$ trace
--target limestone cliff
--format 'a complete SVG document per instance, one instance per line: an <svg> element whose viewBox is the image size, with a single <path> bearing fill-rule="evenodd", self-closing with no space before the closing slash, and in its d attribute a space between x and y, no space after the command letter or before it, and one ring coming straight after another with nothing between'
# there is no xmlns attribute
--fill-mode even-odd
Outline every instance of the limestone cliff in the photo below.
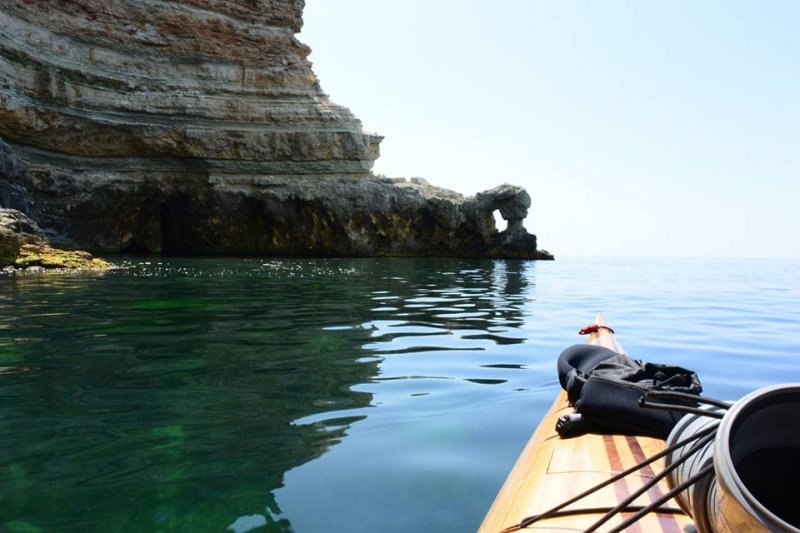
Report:
<svg viewBox="0 0 800 533"><path fill-rule="evenodd" d="M97 251L303 255L447 255L537 257L535 239L520 226L531 200L519 187L468 198L421 183L375 177L370 170L379 153L380 136L364 133L360 123L346 108L333 104L322 91L307 59L310 49L295 38L302 25L303 0L0 0L0 140L0 207L18 208L33 217L53 241ZM506 234L497 234L491 212L496 209L514 214Z"/></svg>

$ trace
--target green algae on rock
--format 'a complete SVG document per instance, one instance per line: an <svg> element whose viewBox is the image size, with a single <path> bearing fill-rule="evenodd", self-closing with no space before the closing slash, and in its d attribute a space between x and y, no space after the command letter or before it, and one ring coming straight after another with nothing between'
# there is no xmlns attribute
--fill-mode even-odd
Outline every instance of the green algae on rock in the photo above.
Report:
<svg viewBox="0 0 800 533"><path fill-rule="evenodd" d="M58 249L51 246L45 241L37 225L26 215L14 209L0 209L0 268L11 270L46 269L75 270L106 270L112 267L110 263L98 258L94 258L90 253L83 251Z"/></svg>
<svg viewBox="0 0 800 533"><path fill-rule="evenodd" d="M111 264L101 259L93 257L90 253L83 251L60 250L45 244L26 244L21 247L20 252L13 264L14 268L25 269L33 267L41 267L47 269L86 270L107 270L111 268Z"/></svg>
<svg viewBox="0 0 800 533"><path fill-rule="evenodd" d="M382 136L365 132L360 121L345 107L333 103L323 91L308 59L311 50L294 36L302 27L303 0L262 0L251 2L224 0L186 0L166 2L82 0L78 2L0 2L0 62L3 66L0 96L0 206L24 211L41 225L52 244L99 253L225 254L279 256L417 256L553 258L536 248L536 238L522 227L531 199L522 187L504 186L468 197L417 180L389 179L372 173ZM496 210L508 221L509 230L501 234L493 221Z"/></svg>

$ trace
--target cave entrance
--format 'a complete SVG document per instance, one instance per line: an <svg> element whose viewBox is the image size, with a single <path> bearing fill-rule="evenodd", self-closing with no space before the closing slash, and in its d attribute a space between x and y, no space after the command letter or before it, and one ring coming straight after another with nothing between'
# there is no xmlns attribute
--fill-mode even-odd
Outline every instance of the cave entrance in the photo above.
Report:
<svg viewBox="0 0 800 533"><path fill-rule="evenodd" d="M189 203L188 197L182 195L174 198L171 198L161 205L160 210L161 244L161 251L162 255L186 255L190 250L187 233L188 227Z"/></svg>

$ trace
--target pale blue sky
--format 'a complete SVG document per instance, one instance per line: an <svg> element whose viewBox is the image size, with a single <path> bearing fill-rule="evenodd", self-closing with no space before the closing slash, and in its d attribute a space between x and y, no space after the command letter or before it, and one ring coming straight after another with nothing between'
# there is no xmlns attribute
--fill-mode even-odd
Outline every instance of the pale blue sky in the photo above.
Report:
<svg viewBox="0 0 800 533"><path fill-rule="evenodd" d="M306 0L304 31L298 37L313 48L311 59L322 86L335 102L349 107L362 121L366 130L386 136L375 171L393 177L422 176L434 184L469 195L505 182L525 186L534 202L525 226L538 236L540 246L558 255L633 255L756 257L800 257L800 15L800 1L625 0Z"/></svg>

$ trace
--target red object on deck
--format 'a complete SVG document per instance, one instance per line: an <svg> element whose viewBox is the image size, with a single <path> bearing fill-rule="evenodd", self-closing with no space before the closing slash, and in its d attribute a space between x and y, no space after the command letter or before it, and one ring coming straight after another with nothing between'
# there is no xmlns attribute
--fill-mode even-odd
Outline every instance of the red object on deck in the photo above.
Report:
<svg viewBox="0 0 800 533"><path fill-rule="evenodd" d="M605 325L592 324L584 327L578 331L580 335L586 335L596 333L601 329L604 329L608 331L613 334L614 330L610 327Z"/></svg>

